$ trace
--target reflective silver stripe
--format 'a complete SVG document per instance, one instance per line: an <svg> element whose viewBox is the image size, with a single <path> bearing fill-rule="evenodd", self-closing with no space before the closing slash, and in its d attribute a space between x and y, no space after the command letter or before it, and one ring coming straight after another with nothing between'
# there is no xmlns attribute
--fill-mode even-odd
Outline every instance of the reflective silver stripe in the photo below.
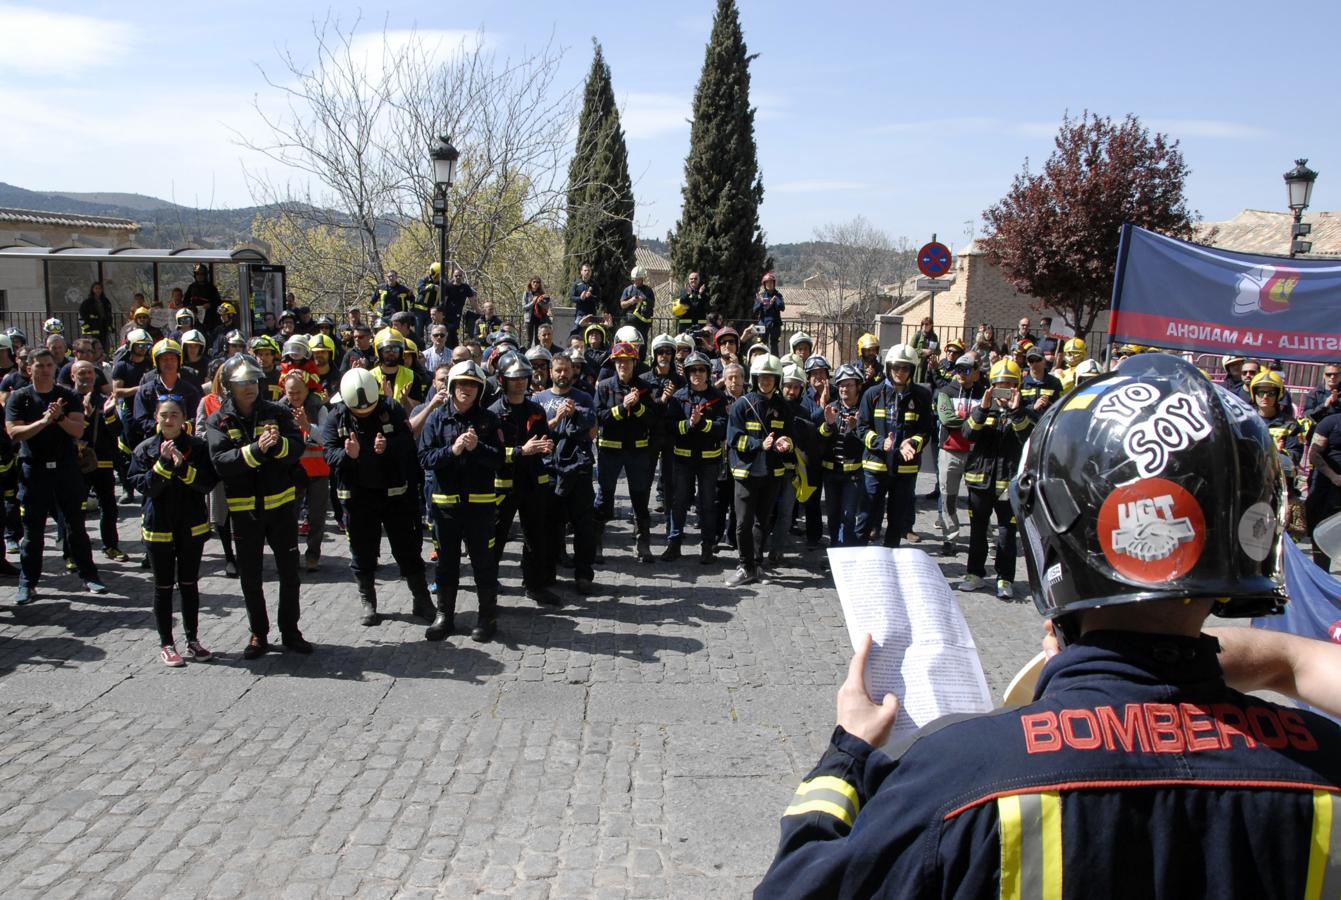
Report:
<svg viewBox="0 0 1341 900"><path fill-rule="evenodd" d="M1313 822L1305 896L1306 900L1316 900L1341 896L1341 823L1337 822L1338 806L1334 795L1326 791L1313 791Z"/></svg>
<svg viewBox="0 0 1341 900"><path fill-rule="evenodd" d="M1062 868L1060 795L1054 792L1039 794L1024 794L1003 796L997 799L1001 848L1000 893L1001 900L1062 900Z"/></svg>

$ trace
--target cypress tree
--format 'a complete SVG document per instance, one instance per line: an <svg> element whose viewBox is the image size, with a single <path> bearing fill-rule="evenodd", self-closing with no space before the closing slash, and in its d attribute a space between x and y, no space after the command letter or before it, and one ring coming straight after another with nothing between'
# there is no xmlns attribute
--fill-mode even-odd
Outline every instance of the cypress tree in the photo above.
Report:
<svg viewBox="0 0 1341 900"><path fill-rule="evenodd" d="M635 260L636 242L633 230L634 201L628 167L627 149L612 86L610 72L599 43L593 39L594 55L585 87L575 152L570 164L567 211L564 233L564 260L566 283L558 296L563 297L579 274L582 263L589 263L593 270L593 287L606 309L614 309Z"/></svg>
<svg viewBox="0 0 1341 900"><path fill-rule="evenodd" d="M694 99L689 153L686 159L681 217L670 239L673 270L680 281L696 270L705 280L713 305L729 319L748 317L768 257L758 213L763 194L754 133L754 111L749 104L749 63L752 58L747 52L734 0L718 0L716 15Z"/></svg>

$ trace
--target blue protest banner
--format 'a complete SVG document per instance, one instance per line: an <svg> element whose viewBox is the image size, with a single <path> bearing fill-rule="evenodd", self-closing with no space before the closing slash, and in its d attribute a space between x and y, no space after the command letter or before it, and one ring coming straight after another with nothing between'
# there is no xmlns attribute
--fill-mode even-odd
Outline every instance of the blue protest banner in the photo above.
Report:
<svg viewBox="0 0 1341 900"><path fill-rule="evenodd" d="M1113 340L1200 352L1237 353L1259 357L1329 362L1341 355L1341 260L1314 260L1241 253L1182 241L1126 224L1123 229L1113 293L1109 330Z"/></svg>

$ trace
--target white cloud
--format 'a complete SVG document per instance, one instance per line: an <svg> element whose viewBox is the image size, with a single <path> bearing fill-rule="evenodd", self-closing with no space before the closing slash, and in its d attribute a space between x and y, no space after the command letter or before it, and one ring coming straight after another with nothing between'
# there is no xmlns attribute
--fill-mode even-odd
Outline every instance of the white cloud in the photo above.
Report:
<svg viewBox="0 0 1341 900"><path fill-rule="evenodd" d="M838 180L816 180L794 180L772 185L766 185L767 190L774 193L794 194L865 190L872 186L867 183L858 181Z"/></svg>
<svg viewBox="0 0 1341 900"><path fill-rule="evenodd" d="M626 94L620 110L621 122L627 138L636 140L660 137L688 128L691 110L690 100L678 95L644 92L631 92Z"/></svg>
<svg viewBox="0 0 1341 900"><path fill-rule="evenodd" d="M370 72L380 69L384 53L394 57L404 50L417 44L430 59L453 55L458 52L469 53L479 49L490 49L496 42L493 36L483 32L457 29L417 30L404 29L358 33L351 41L349 52L352 59Z"/></svg>
<svg viewBox="0 0 1341 900"><path fill-rule="evenodd" d="M0 68L35 75L72 77L94 67L111 65L120 62L133 51L137 37L137 31L122 21L55 12L0 3Z"/></svg>

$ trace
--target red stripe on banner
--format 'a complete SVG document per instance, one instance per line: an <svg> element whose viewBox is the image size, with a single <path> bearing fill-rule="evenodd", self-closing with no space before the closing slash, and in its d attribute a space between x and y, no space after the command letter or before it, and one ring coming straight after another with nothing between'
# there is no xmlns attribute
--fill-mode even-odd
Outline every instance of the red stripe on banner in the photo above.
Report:
<svg viewBox="0 0 1341 900"><path fill-rule="evenodd" d="M1110 327L1115 341L1148 344L1160 347L1206 352L1238 351L1254 357L1330 362L1341 356L1341 332L1283 331L1173 318L1145 313L1125 312L1117 310L1110 316Z"/></svg>

